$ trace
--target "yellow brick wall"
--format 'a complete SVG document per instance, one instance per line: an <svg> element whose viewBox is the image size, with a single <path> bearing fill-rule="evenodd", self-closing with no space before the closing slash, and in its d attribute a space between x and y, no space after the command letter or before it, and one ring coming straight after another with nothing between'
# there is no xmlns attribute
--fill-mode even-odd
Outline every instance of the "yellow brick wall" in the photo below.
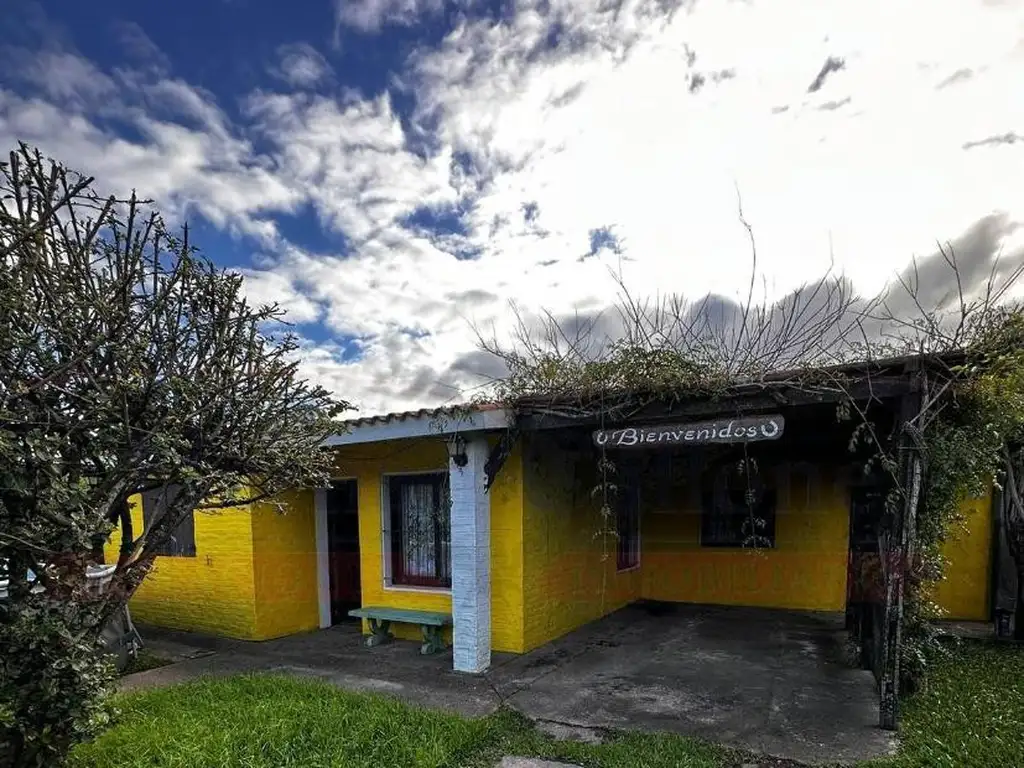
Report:
<svg viewBox="0 0 1024 768"><path fill-rule="evenodd" d="M944 580L937 585L935 600L946 612L945 618L984 621L990 619L991 561L993 538L992 499L990 493L982 497L966 501L962 507L963 519L952 526L942 547L942 552L947 561Z"/></svg>
<svg viewBox="0 0 1024 768"><path fill-rule="evenodd" d="M618 573L616 560L616 538L601 517L598 503L591 498L590 491L596 481L596 465L591 451L579 455L560 449L553 432L526 434L523 439L524 515L523 525L524 647L529 650L632 602L640 596L643 570L646 566L641 552L641 567Z"/></svg>
<svg viewBox="0 0 1024 768"><path fill-rule="evenodd" d="M673 502L659 509L645 509L642 519L642 557L644 565L643 597L654 600L812 610L841 611L845 609L847 574L850 499L847 480L841 471L798 465L784 465L775 469L777 500L775 547L767 550L700 547L700 484L692 482L677 490Z"/></svg>
<svg viewBox="0 0 1024 768"><path fill-rule="evenodd" d="M756 552L699 547L699 497L683 493L666 509L642 505L641 567L624 573L616 572L614 536L606 533L590 491L596 481L593 455L577 457L557 446L552 432L526 435L502 469L491 493L492 646L496 651L525 652L639 598L661 600L839 611L845 606L849 494L842 473L797 466L780 469L775 549ZM161 557L130 604L137 621L246 639L265 639L317 628L318 619L314 491L285 493L286 514L280 515L268 503L195 514L196 557ZM384 587L381 524L382 473L446 470L447 455L440 437L345 447L337 451L336 476L358 479L362 604L450 612L450 593ZM963 522L946 543L947 577L937 590L937 600L953 619L988 619L992 524L990 497L968 502ZM116 530L105 551L109 563L116 560L119 536ZM418 627L396 626L398 636L419 640ZM142 531L141 511L137 497L132 502L133 526Z"/></svg>
<svg viewBox="0 0 1024 768"><path fill-rule="evenodd" d="M315 506L313 489L283 493L278 500L284 505L281 512L271 503L252 504L252 526L256 604L256 639L267 639L317 629L319 624Z"/></svg>
<svg viewBox="0 0 1024 768"><path fill-rule="evenodd" d="M257 625L254 580L252 522L248 507L243 506L216 511L195 513L196 557L157 557L154 567L129 603L135 621L186 630L201 631L244 639L257 638ZM139 496L132 499L132 523L137 536L144 528ZM120 533L115 529L105 551L106 562L116 562Z"/></svg>
<svg viewBox="0 0 1024 768"><path fill-rule="evenodd" d="M429 471L447 471L448 461L446 448L442 439L437 437L348 446L337 449L335 476L356 478L358 487L359 527L362 604L441 612L451 612L451 596L449 591L394 587L386 588L384 584L382 522L383 478L384 474ZM522 537L521 472L519 454L517 450L507 461L491 491L492 601L492 648L497 651L522 651L522 583L521 544ZM420 640L420 628L410 625L394 625L395 636ZM446 640L452 641L450 629Z"/></svg>
<svg viewBox="0 0 1024 768"><path fill-rule="evenodd" d="M490 491L491 525L491 604L492 648L497 651L522 652L526 650L524 635L524 582L523 543L524 539L523 496L523 465L521 449L517 446L501 469Z"/></svg>

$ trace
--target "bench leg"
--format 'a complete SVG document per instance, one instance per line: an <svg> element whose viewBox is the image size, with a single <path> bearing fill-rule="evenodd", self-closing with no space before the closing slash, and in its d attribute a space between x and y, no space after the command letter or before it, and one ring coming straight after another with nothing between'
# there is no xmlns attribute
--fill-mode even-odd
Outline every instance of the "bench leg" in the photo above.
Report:
<svg viewBox="0 0 1024 768"><path fill-rule="evenodd" d="M390 632L390 620L380 620L373 618L369 618L368 621L371 633L366 639L365 643L367 647L373 647L381 645L390 641L393 637Z"/></svg>
<svg viewBox="0 0 1024 768"><path fill-rule="evenodd" d="M421 625L423 640L420 651L421 655L429 655L444 650L446 646L443 639L442 628L438 626L428 625Z"/></svg>

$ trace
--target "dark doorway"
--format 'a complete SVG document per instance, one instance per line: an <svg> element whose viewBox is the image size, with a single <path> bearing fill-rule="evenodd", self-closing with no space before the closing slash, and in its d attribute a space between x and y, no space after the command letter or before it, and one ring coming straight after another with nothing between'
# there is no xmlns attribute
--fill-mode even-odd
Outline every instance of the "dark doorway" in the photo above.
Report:
<svg viewBox="0 0 1024 768"><path fill-rule="evenodd" d="M349 609L361 607L360 569L357 485L355 480L333 481L327 492L327 522L331 620L332 624L347 620Z"/></svg>
<svg viewBox="0 0 1024 768"><path fill-rule="evenodd" d="M882 618L884 606L884 587L879 546L879 530L885 524L886 494L883 484L875 483L851 487L851 498L847 587L846 626L860 650L860 663L863 668L879 671Z"/></svg>

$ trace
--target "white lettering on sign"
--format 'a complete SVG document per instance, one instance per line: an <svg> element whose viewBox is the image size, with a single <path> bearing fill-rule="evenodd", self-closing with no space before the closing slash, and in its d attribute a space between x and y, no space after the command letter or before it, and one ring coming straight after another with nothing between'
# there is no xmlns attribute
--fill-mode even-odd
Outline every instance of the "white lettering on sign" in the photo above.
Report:
<svg viewBox="0 0 1024 768"><path fill-rule="evenodd" d="M778 439L784 433L785 419L780 415L768 415L729 420L713 421L679 425L629 427L607 430L597 430L592 434L595 445L620 448L666 445L750 442Z"/></svg>

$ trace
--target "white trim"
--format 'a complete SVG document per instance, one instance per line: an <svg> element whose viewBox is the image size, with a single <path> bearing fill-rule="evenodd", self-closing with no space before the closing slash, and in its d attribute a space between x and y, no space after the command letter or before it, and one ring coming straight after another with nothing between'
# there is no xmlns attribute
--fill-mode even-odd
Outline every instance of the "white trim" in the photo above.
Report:
<svg viewBox="0 0 1024 768"><path fill-rule="evenodd" d="M451 595L451 588L437 587L425 587L413 585L393 584L392 579L390 511L390 494L388 490L388 480L392 477L404 477L424 475L442 475L449 476L448 467L436 469L384 472L380 473L380 516L382 572L382 586L384 591L395 592L406 592Z"/></svg>
<svg viewBox="0 0 1024 768"><path fill-rule="evenodd" d="M329 550L327 522L327 488L319 488L314 490L314 499L316 530L317 564L317 583L319 626L322 630L331 626L329 560Z"/></svg>
<svg viewBox="0 0 1024 768"><path fill-rule="evenodd" d="M330 591L329 548L327 521L327 488L314 489L315 529L317 556L317 585L318 607L318 622L321 629L329 628L332 624L331 617ZM359 512L358 493L358 478L354 476L342 476L340 477L331 477L329 482L355 482L357 499L356 503L357 525ZM362 574L360 566L360 584Z"/></svg>
<svg viewBox="0 0 1024 768"><path fill-rule="evenodd" d="M509 421L508 415L503 408L483 411L472 411L464 415L426 415L390 421L352 425L348 432L330 436L322 444L327 447L367 443L416 437L439 436L457 433L465 433L508 428Z"/></svg>
<svg viewBox="0 0 1024 768"><path fill-rule="evenodd" d="M422 587L407 585L384 585L384 591L389 592L405 592L431 594L451 595L451 588L429 587Z"/></svg>

